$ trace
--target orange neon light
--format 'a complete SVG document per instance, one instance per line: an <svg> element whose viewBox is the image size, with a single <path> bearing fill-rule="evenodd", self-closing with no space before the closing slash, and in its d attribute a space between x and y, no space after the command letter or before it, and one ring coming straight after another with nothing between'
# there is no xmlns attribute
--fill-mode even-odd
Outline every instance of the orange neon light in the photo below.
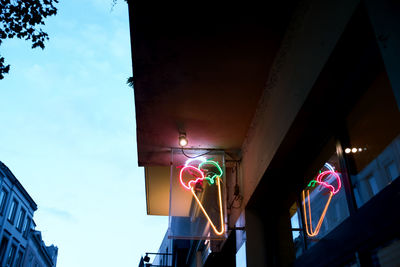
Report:
<svg viewBox="0 0 400 267"><path fill-rule="evenodd" d="M315 229L313 231L311 212L311 206L310 201L309 190L307 190L308 206L308 219L307 219L306 205L305 202L305 192L303 189L302 193L303 211L305 224L306 230L307 235L311 237L317 236L319 232L323 221L330 203L333 195L334 195L332 191L330 191L328 200L322 213ZM308 226L308 220L309 218L310 229Z"/></svg>
<svg viewBox="0 0 400 267"><path fill-rule="evenodd" d="M223 235L225 231L223 213L222 200L221 187L220 182L220 178L219 176L215 177L215 178L218 189L219 204L220 216L220 230L218 230L206 211L203 206L201 202L198 198L195 192L193 187L191 187L191 191L198 204L202 211L205 216L209 222L214 231L217 235Z"/></svg>

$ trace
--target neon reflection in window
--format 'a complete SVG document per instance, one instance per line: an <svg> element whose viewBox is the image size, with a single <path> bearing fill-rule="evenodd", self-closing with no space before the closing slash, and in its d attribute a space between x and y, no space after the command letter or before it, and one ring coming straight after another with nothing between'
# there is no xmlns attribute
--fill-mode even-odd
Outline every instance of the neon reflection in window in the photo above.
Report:
<svg viewBox="0 0 400 267"><path fill-rule="evenodd" d="M307 186L309 189L302 191L302 196L303 210L306 232L309 237L313 237L317 236L320 230L321 226L326 214L333 196L339 192L341 188L341 180L339 175L329 163L325 163L325 167L329 170L321 172L317 175L316 179L311 181ZM319 192L324 195L328 193L328 199L316 226L313 230L312 219L310 193L310 188L317 189L313 187L319 186L317 185L321 185ZM332 183L336 180L336 188ZM306 194L307 198L308 205L306 205ZM308 214L307 211L307 206L308 208Z"/></svg>
<svg viewBox="0 0 400 267"><path fill-rule="evenodd" d="M222 235L225 233L222 201L221 182L221 178L223 174L222 168L220 167L219 163L211 159L207 159L204 157L197 157L199 158L191 159L187 160L185 164L180 171L179 179L181 184L185 189L190 190L195 199L203 213L209 222L214 232L218 235ZM208 182L210 186L215 185L218 187L218 199L220 215L220 228L219 231L209 216L203 205L197 196L195 192L196 186L202 186L204 180ZM192 178L187 179L188 176Z"/></svg>

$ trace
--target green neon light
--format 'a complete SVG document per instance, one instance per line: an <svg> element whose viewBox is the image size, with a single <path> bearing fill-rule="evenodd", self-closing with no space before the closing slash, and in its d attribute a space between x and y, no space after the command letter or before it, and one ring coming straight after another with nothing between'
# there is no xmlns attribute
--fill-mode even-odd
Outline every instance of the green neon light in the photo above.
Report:
<svg viewBox="0 0 400 267"><path fill-rule="evenodd" d="M319 183L315 180L311 180L308 185L308 187L314 187L316 183Z"/></svg>
<svg viewBox="0 0 400 267"><path fill-rule="evenodd" d="M222 177L223 173L222 169L221 168L218 163L212 160L207 160L205 161L200 163L198 168L201 170L203 165L205 165L207 164L215 166L218 169L219 173L220 174L217 174L213 172L210 171L209 173L207 170L207 177L204 178L211 184L209 185L211 185L215 183L215 178L220 177Z"/></svg>

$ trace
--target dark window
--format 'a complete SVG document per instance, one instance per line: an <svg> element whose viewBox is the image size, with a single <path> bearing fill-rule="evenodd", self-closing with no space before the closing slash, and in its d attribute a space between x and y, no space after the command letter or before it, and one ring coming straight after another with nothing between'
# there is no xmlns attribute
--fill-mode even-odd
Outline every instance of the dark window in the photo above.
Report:
<svg viewBox="0 0 400 267"><path fill-rule="evenodd" d="M4 258L4 257L7 247L9 239L8 238L4 236L1 241L0 246L0 263L2 263Z"/></svg>
<svg viewBox="0 0 400 267"><path fill-rule="evenodd" d="M368 89L362 96L356 104L346 120L350 144L345 150L350 166L351 180L354 190L357 206L360 207L394 180L400 176L400 112L396 102L394 96L389 80L385 72L381 72Z"/></svg>
<svg viewBox="0 0 400 267"><path fill-rule="evenodd" d="M0 215L3 215L4 213L5 208L7 199L8 193L5 189L2 189L0 193Z"/></svg>
<svg viewBox="0 0 400 267"><path fill-rule="evenodd" d="M18 203L14 198L11 204L9 212L8 219L11 223L14 223L15 218L16 214L16 212L18 205Z"/></svg>
<svg viewBox="0 0 400 267"><path fill-rule="evenodd" d="M23 224L25 220L26 211L22 208L21 209L18 216L17 222L16 226L17 224L17 228L20 232L22 230Z"/></svg>
<svg viewBox="0 0 400 267"><path fill-rule="evenodd" d="M31 218L27 217L27 218L24 225L23 230L23 237L27 238L27 237L29 233L31 221Z"/></svg>
<svg viewBox="0 0 400 267"><path fill-rule="evenodd" d="M12 266L13 261L15 256L16 250L17 249L15 245L13 244L10 249L7 257L6 264L5 266L8 267Z"/></svg>
<svg viewBox="0 0 400 267"><path fill-rule="evenodd" d="M22 267L22 264L23 252L24 251L20 250L17 255L16 261L15 262L14 267Z"/></svg>

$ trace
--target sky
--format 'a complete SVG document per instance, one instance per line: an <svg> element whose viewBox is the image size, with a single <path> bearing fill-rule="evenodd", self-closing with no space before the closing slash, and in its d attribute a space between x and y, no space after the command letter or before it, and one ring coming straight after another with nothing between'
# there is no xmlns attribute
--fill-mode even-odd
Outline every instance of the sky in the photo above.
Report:
<svg viewBox="0 0 400 267"><path fill-rule="evenodd" d="M126 80L132 73L129 27L127 4L122 0L111 10L113 0L59 0L57 15L46 19L46 25L43 29L48 33L50 38L44 50L31 48L31 43L18 39L5 41L1 47L1 54L11 66L10 72L0 83L0 160L7 165L38 205L34 219L46 245L55 244L59 249L57 266L77 267L82 266L137 266L141 255L145 252L156 252L167 229L168 217L146 216L144 169L137 167L136 130L133 89L126 85Z"/></svg>

